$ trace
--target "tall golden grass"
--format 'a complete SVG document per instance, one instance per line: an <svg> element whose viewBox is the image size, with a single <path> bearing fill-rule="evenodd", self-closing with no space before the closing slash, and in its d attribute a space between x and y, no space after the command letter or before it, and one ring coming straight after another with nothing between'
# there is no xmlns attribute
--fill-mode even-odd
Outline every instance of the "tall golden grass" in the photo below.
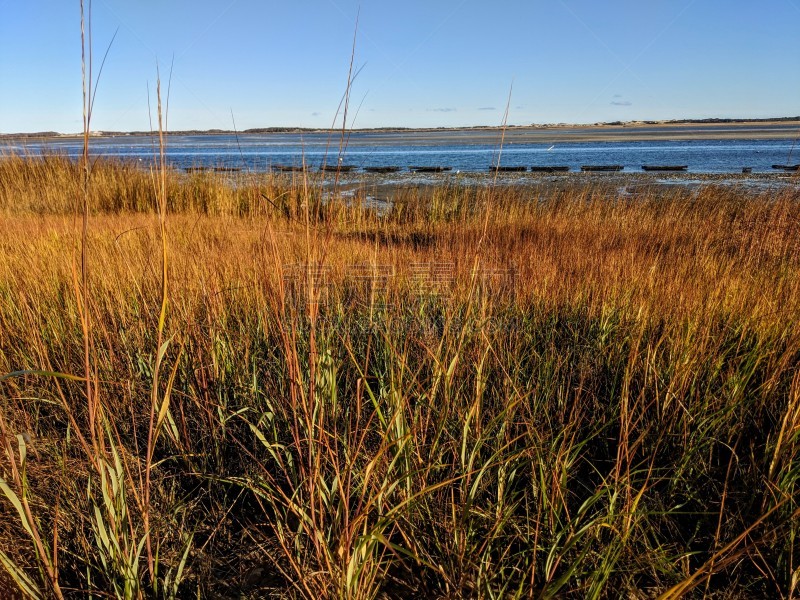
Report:
<svg viewBox="0 0 800 600"><path fill-rule="evenodd" d="M319 182L266 175L181 174L162 166L151 172L108 160L93 164L88 192L87 283L79 283L81 170L65 158L8 156L0 161L0 475L3 481L0 508L0 588L27 596L208 597L605 597L790 597L798 591L798 478L800 474L800 206L793 188L760 194L744 188L644 189L634 198L599 187L409 187L396 190L390 211L380 213L359 200L328 197ZM88 335L90 369L85 368L84 335ZM98 407L87 404L86 380Z"/></svg>

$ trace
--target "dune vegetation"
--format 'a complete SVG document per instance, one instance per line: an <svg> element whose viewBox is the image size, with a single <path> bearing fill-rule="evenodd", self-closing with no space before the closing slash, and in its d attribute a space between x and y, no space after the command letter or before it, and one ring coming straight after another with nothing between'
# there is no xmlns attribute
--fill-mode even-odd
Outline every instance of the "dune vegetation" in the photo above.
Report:
<svg viewBox="0 0 800 600"><path fill-rule="evenodd" d="M184 173L99 160L87 170L63 157L4 156L0 161L0 585L4 597L570 598L796 598L800 585L800 206L795 188L768 191L714 186L640 189L631 197L597 186L411 186L395 190L392 205L376 207L311 175Z"/></svg>

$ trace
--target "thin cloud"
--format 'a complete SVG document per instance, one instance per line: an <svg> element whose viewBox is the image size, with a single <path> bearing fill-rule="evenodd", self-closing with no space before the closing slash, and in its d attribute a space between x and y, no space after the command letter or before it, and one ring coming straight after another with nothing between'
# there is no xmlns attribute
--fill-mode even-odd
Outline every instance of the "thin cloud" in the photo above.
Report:
<svg viewBox="0 0 800 600"><path fill-rule="evenodd" d="M480 111L495 111L496 109L496 107L481 107L477 109Z"/></svg>
<svg viewBox="0 0 800 600"><path fill-rule="evenodd" d="M310 116L316 117L321 116L322 113L318 112L314 112L310 114L312 115Z"/></svg>
<svg viewBox="0 0 800 600"><path fill-rule="evenodd" d="M433 112L442 112L447 113L452 112L456 112L457 108L446 107L444 108L436 108L428 109L428 111Z"/></svg>
<svg viewBox="0 0 800 600"><path fill-rule="evenodd" d="M616 106L620 106L624 107L628 106L632 106L632 102L628 101L613 101L612 100L611 105Z"/></svg>

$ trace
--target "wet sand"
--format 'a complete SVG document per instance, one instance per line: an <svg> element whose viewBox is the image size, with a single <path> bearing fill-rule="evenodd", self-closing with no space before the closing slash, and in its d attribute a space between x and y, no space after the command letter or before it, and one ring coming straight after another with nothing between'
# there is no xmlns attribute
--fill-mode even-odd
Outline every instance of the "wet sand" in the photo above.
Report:
<svg viewBox="0 0 800 600"><path fill-rule="evenodd" d="M768 194L786 196L800 201L800 175L786 173L720 174L623 172L617 173L592 173L572 172L560 174L502 173L496 176L492 173L428 174L424 176L409 172L386 175L360 173L343 176L337 181L329 175L323 178L311 177L314 182L321 183L327 198L333 193L349 202L363 202L365 207L384 212L390 208L394 201L413 189L425 195L445 186L518 188L523 193L531 192L531 197L541 199L565 192L599 192L611 198L623 198L632 199L668 195L681 190L696 193L706 186L728 187L754 195Z"/></svg>
<svg viewBox="0 0 800 600"><path fill-rule="evenodd" d="M361 172L341 174L337 180L332 174L309 173L310 180L324 185L359 186L403 186L426 185L438 186L461 185L498 185L533 186L545 183L557 183L567 185L689 185L693 184L724 185L738 185L764 187L772 185L778 188L800 186L800 172L718 173L668 172L588 172L572 171L565 173L554 173L511 172L507 173L479 172L414 173L405 171L396 173L384 174L365 173ZM291 180L291 174L276 175Z"/></svg>

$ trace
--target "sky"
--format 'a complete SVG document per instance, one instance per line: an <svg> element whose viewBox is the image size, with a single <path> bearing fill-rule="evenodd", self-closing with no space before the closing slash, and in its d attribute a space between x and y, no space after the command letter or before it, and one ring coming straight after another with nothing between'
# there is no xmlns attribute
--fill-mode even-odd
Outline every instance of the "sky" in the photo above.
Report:
<svg viewBox="0 0 800 600"><path fill-rule="evenodd" d="M352 54L356 76L352 86L347 127L448 127L502 124L508 106L508 124L582 123L689 118L762 118L800 115L800 47L797 43L800 0L441 0L304 0L92 0L92 33L95 77L105 51L109 52L98 84L91 129L109 131L150 130L148 98L154 107L157 72L169 94L168 128L173 130L275 127L327 127L333 125L346 87ZM0 0L0 133L45 131L76 132L82 129L80 0Z"/></svg>

